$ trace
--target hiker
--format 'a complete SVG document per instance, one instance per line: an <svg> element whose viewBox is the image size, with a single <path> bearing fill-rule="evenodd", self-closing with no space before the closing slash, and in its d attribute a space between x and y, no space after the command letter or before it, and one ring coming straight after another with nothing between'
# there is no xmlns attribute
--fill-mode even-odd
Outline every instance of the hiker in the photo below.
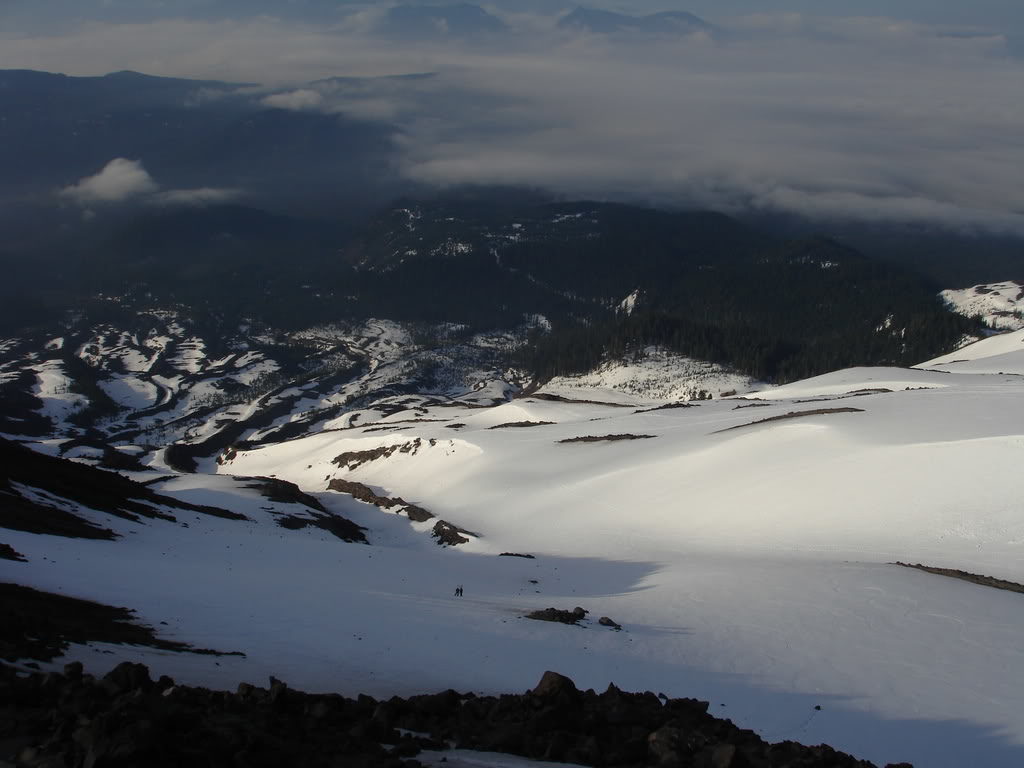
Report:
<svg viewBox="0 0 1024 768"><path fill-rule="evenodd" d="M463 595L463 589L462 585L458 585L455 590L455 596L462 597Z"/></svg>

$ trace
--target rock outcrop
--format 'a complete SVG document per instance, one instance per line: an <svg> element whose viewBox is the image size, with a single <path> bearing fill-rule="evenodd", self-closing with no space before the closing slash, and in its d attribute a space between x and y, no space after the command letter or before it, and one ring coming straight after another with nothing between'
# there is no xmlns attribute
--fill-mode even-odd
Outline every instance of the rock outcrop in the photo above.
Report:
<svg viewBox="0 0 1024 768"><path fill-rule="evenodd" d="M152 768L188 765L197 768L220 766L360 766L364 768L416 768L421 750L445 750L450 743L462 748L513 754L535 759L613 768L637 766L723 768L798 766L805 768L873 768L872 764L823 746L808 747L792 742L769 745L752 732L708 715L708 703L691 699L661 699L653 693L626 693L611 685L605 692L579 691L570 679L549 670L534 689L523 694L486 697L452 691L382 701L363 695L356 698L302 693L271 677L268 689L242 683L234 693L182 686L165 676L154 682L145 666L125 662L100 679L85 674L81 664L68 664L62 673L20 675L11 667L0 665L0 763L22 766L145 766Z"/></svg>

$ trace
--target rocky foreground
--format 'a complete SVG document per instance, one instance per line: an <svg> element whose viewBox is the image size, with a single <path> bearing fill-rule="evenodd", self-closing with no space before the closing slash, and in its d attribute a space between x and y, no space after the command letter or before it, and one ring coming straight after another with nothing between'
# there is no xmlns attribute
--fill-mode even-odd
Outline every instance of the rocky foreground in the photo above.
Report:
<svg viewBox="0 0 1024 768"><path fill-rule="evenodd" d="M488 698L454 691L381 701L365 696L316 695L295 691L271 677L269 689L243 684L233 693L177 685L167 676L153 682L146 666L124 662L100 680L84 673L80 663L72 663L59 672L25 674L0 663L0 768L17 768L212 766L337 766L414 768L422 751L458 748L510 753L531 758L596 766L690 766L702 768L768 768L824 766L869 768L872 764L823 746L808 747L792 742L769 745L752 732L708 715L708 703L691 699L663 699L652 693L625 693L611 685L605 693L579 692L570 679L549 671L531 692Z"/></svg>

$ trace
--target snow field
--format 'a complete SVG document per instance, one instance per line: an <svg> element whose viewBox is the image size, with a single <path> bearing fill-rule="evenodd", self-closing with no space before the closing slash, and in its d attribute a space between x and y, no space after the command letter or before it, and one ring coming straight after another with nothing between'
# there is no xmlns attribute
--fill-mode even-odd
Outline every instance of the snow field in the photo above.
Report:
<svg viewBox="0 0 1024 768"><path fill-rule="evenodd" d="M86 542L4 531L4 541L30 558L27 564L0 561L0 578L134 608L171 638L248 655L218 659L112 647L73 649L96 673L125 659L140 660L184 682L227 688L276 676L299 688L386 697L449 688L491 693L531 688L547 668L569 675L582 687L619 687L708 699L717 713L774 740L823 741L878 763L909 761L921 766L1024 764L1024 596L894 566L895 559L953 568L1024 582L1024 377L1009 375L1023 366L1021 332L992 338L914 369L859 368L689 408L649 410L657 401L605 379L559 392L576 403L524 397L489 409L468 407L506 393L499 381L466 396L465 407L428 406L424 397L402 396L407 411L367 407L351 429L321 432L241 454L217 470L225 475L267 475L292 481L367 530L372 545L346 544L320 530L287 531L275 525L273 510L303 515L299 507L271 502L222 474L175 477L157 488L190 501L242 511L251 523L177 513L180 523L129 524L94 511L85 515L125 534L119 542ZM438 547L419 524L325 489L332 477L350 479L416 504L482 537L456 549ZM399 337L382 324L370 375L400 377ZM584 628L521 619L531 609L577 605L592 612ZM342 453L417 442L418 448L343 470L330 461ZM614 442L560 443L564 438L653 435ZM605 614L626 628L618 633L595 625ZM399 422L391 432L363 432L377 421ZM329 426L351 428L355 413L347 413ZM492 428L522 421L554 425ZM503 552L531 553L537 558L497 557ZM466 598L452 598L455 584L466 585Z"/></svg>

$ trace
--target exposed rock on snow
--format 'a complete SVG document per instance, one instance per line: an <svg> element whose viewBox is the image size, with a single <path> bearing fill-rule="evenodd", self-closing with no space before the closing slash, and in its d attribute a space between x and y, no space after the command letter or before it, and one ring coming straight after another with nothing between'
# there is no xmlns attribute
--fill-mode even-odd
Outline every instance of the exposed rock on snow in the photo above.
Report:
<svg viewBox="0 0 1024 768"><path fill-rule="evenodd" d="M557 442L562 444L571 443L613 442L635 440L654 439L656 435L618 434L608 434L610 435L590 436L580 436L558 440Z"/></svg>
<svg viewBox="0 0 1024 768"><path fill-rule="evenodd" d="M726 768L731 765L798 765L813 768L873 768L871 764L824 746L808 747L792 742L770 745L752 732L708 715L709 702L690 699L661 700L652 693L626 693L612 685L603 693L581 692L569 678L550 671L526 694L486 697L452 691L378 701L366 695L355 699L303 693L270 676L268 689L242 682L233 694L180 685L165 675L154 683L146 666L125 662L100 679L85 673L81 664L68 664L62 673L20 675L0 664L0 710L17 706L18 717L7 720L6 737L0 759L36 765L79 765L116 759L140 765L206 765L216 755L218 764L304 765L313 768L339 764L378 768L444 763L459 765L472 754L474 765L507 765L508 755L611 768L640 765L692 765ZM54 721L73 723L75 728L53 729Z"/></svg>
<svg viewBox="0 0 1024 768"><path fill-rule="evenodd" d="M983 586L1024 594L1024 585L1015 582L967 572L961 570L922 565L897 562L896 565L904 567L917 569L925 572L959 579Z"/></svg>
<svg viewBox="0 0 1024 768"><path fill-rule="evenodd" d="M589 612L578 606L572 610L563 610L550 607L545 609L537 610L527 614L525 618L537 620L576 625L585 618Z"/></svg>
<svg viewBox="0 0 1024 768"><path fill-rule="evenodd" d="M327 513L320 513L310 512L307 516L289 515L282 516L275 518L279 526L291 530L300 530L306 528L318 528L328 532L345 542L368 543L365 533L366 529L340 516Z"/></svg>
<svg viewBox="0 0 1024 768"><path fill-rule="evenodd" d="M380 495L364 484L339 478L333 478L328 485L328 490L347 494L358 500L388 511L403 513L413 522L425 522L434 518L433 514L426 510L399 497L393 498Z"/></svg>
<svg viewBox="0 0 1024 768"><path fill-rule="evenodd" d="M832 414L849 413L864 413L863 409L844 407L846 408L824 408L801 411L795 411L773 416L743 424L731 426L721 431L722 432L736 430L773 422L816 416Z"/></svg>
<svg viewBox="0 0 1024 768"><path fill-rule="evenodd" d="M469 543L471 539L466 536L479 537L479 535L465 530L451 524L443 520L439 520L432 529L431 534L440 546L456 546Z"/></svg>
<svg viewBox="0 0 1024 768"><path fill-rule="evenodd" d="M0 543L0 558L17 562L27 562L26 558L7 544Z"/></svg>

